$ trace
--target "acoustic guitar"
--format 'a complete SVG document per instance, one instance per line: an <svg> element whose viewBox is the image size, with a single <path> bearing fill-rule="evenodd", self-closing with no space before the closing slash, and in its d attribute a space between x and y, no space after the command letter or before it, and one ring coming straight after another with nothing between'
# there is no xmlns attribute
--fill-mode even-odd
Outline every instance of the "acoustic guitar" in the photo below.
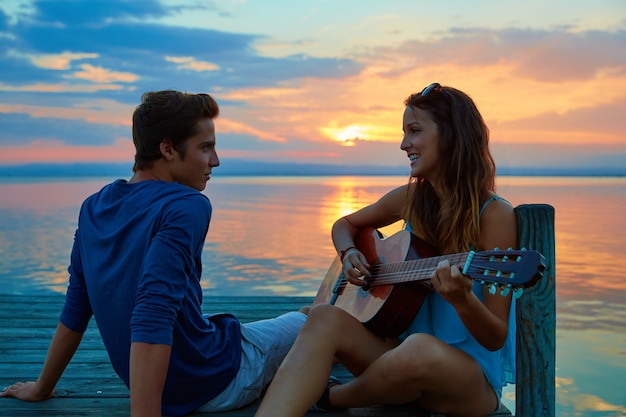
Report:
<svg viewBox="0 0 626 417"><path fill-rule="evenodd" d="M543 275L545 268L545 259L539 252L530 250L501 250L470 252L439 256L435 250L424 241L407 231L400 231L385 239L375 228L365 228L360 231L355 240L356 247L364 254L369 264L371 276L366 278L367 287L351 285L343 275L341 261L337 256L332 263L315 297L314 304L327 303L337 306L348 312L373 331L385 337L397 337L410 325L420 309L425 298L433 289L429 279L440 261L448 259L451 264L461 267L463 274L489 287L490 293L495 294L499 288L501 295L507 296L511 290L516 298L522 295L523 289L534 285Z"/></svg>

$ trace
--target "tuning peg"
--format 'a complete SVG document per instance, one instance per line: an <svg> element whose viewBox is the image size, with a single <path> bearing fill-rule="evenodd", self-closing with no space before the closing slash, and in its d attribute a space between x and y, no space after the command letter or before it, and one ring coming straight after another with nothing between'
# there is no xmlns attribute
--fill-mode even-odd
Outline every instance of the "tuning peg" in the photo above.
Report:
<svg viewBox="0 0 626 417"><path fill-rule="evenodd" d="M503 286L501 290L501 296L505 297L506 296L509 294L511 287L510 285L505 285L507 286Z"/></svg>
<svg viewBox="0 0 626 417"><path fill-rule="evenodd" d="M491 283L489 284L488 285L489 292L491 295L495 295L496 293L497 287Z"/></svg>
<svg viewBox="0 0 626 417"><path fill-rule="evenodd" d="M519 287L518 287L513 290L513 295L515 299L519 299L522 296L523 292L523 288Z"/></svg>

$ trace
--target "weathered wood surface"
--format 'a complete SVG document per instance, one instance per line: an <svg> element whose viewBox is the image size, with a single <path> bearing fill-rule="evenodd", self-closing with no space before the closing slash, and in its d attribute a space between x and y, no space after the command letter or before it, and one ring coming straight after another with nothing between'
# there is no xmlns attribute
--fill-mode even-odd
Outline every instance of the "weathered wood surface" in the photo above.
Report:
<svg viewBox="0 0 626 417"><path fill-rule="evenodd" d="M516 416L555 417L555 341L556 321L555 288L555 233L554 220L555 212L553 206L542 204L522 205L515 208L518 224L518 233L519 247L541 252L547 260L543 278L534 286L527 290L517 302L516 319L517 332L516 351Z"/></svg>
<svg viewBox="0 0 626 417"><path fill-rule="evenodd" d="M52 417L105 416L113 417L129 415L129 391L113 371L93 319L77 352L57 386L55 398L39 403L28 403L8 398L0 398L0 416L7 417L38 416ZM48 346L55 329L64 298L61 294L30 296L0 295L0 388L17 381L32 380L37 378L45 357ZM204 300L203 312L233 312L244 322L273 317L284 312L296 310L312 301L311 297L209 297ZM414 407L372 407L323 414L327 416L379 416L400 417L417 416ZM223 414L232 417L253 417L257 404ZM336 367L333 373L343 381L352 377L344 368ZM219 414L195 413L194 416L215 416ZM319 412L309 414L320 416Z"/></svg>
<svg viewBox="0 0 626 417"><path fill-rule="evenodd" d="M58 384L55 397L44 402L28 403L10 398L0 398L0 417L22 417L29 416L62 417L97 416L120 417L129 415L129 391L113 371L93 319L77 352ZM61 294L43 295L0 295L0 388L17 381L32 380L37 378L50 341L55 329L64 298ZM208 312L230 311L237 315L242 322L272 317L287 311L292 311L310 303L313 298L272 296L268 297L209 297L204 300L203 311ZM306 416L348 417L415 417L426 416L413 407L378 406L325 413L310 413ZM225 415L229 417L253 417L258 402L242 409L220 414L194 413L193 416L210 416ZM352 376L343 368L337 365L332 373L342 380L349 380ZM496 415L509 415L508 410Z"/></svg>

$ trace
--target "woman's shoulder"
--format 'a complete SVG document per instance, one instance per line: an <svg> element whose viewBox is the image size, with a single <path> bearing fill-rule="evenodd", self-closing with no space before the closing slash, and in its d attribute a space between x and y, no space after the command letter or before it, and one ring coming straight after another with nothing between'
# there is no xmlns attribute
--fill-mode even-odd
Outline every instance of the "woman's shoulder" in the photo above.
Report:
<svg viewBox="0 0 626 417"><path fill-rule="evenodd" d="M511 203L500 196L493 194L488 197L481 209L480 224L481 232L480 247L484 249L491 249L495 247L505 248L514 247L516 240L516 236L517 224L514 209Z"/></svg>
<svg viewBox="0 0 626 417"><path fill-rule="evenodd" d="M396 202L401 201L399 202L403 202L407 199L408 191L408 185L407 184L394 188L390 190L380 197L377 203L381 203L385 204L391 202L391 201Z"/></svg>
<svg viewBox="0 0 626 417"><path fill-rule="evenodd" d="M497 194L492 192L488 192L486 196L483 200L480 208L479 217L481 218L485 215L491 216L500 214L501 215L507 215L514 214L514 209L511 203L507 200L501 196Z"/></svg>

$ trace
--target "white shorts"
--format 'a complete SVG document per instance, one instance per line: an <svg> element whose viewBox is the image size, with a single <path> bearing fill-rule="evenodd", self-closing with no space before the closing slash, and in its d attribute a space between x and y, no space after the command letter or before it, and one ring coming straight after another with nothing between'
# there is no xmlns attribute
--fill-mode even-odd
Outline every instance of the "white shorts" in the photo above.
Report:
<svg viewBox="0 0 626 417"><path fill-rule="evenodd" d="M307 317L303 312L290 312L275 318L242 324L242 353L240 369L231 383L227 386L225 390L196 410L203 412L218 412L231 410L245 406L259 398L273 377L296 338Z"/></svg>

